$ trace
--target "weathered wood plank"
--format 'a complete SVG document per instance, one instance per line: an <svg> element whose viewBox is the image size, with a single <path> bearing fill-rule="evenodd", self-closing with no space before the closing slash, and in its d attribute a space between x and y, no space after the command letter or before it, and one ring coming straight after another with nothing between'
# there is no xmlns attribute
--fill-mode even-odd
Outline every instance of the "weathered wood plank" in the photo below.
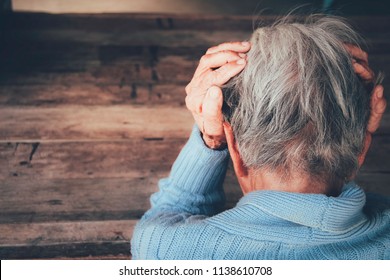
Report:
<svg viewBox="0 0 390 280"><path fill-rule="evenodd" d="M0 86L0 104L8 107L13 106L44 106L44 107L56 105L112 105L164 105L174 107L183 107L185 104L185 84L173 84L147 83L135 82L130 84L124 80L118 79L118 85L110 85L90 83L77 83L73 85L64 84L22 85L18 85Z"/></svg>
<svg viewBox="0 0 390 280"><path fill-rule="evenodd" d="M0 187L2 195L0 199L0 224L11 223L33 223L71 221L94 221L139 219L146 210L150 207L149 198L152 193L156 192L158 180L168 175L168 170L157 172L146 177L121 178L57 179L31 178L18 178L2 180Z"/></svg>
<svg viewBox="0 0 390 280"><path fill-rule="evenodd" d="M149 206L149 195L156 191L158 180L168 175L170 168L180 149L179 145L170 143L152 145L149 152L143 145L137 145L128 151L122 143L110 146L95 144L94 149L90 150L81 143L66 144L51 145L46 150L42 147L38 147L31 162L27 161L32 149L27 145L17 149L27 150L22 154L22 158L10 159L2 154L1 169L2 180L0 187L2 195L0 199L0 223L21 222L31 222L71 220L97 220L139 218ZM378 157L384 148L368 155L366 166L360 172L356 181L368 190L378 192L389 196L390 175L389 166L385 159ZM227 207L231 208L242 195L230 165L224 185L227 193Z"/></svg>
<svg viewBox="0 0 390 280"><path fill-rule="evenodd" d="M0 117L1 123L0 142L19 141L40 142L50 140L75 140L79 141L90 140L108 140L113 141L117 139L138 138L158 138L171 137L169 138L181 137L188 134L192 127L193 121L191 114L183 107L140 107L128 105L104 106L85 106L71 105L65 106L38 108L29 106L15 107L0 106Z"/></svg>
<svg viewBox="0 0 390 280"><path fill-rule="evenodd" d="M83 29L87 31L110 31L114 30L117 32L143 30L170 30L174 29L195 30L246 30L265 23L271 23L281 16L270 15L256 16L196 15L164 14L163 15L149 14L122 14L119 16L116 14L98 14L94 15L88 14L76 14L55 15L40 13L16 13L12 16L3 17L4 24L9 28L16 29L49 29L54 27L59 30L66 29ZM376 16L375 18L367 16L348 17L354 24L358 26L365 32L377 33L389 30L389 22L387 16Z"/></svg>
<svg viewBox="0 0 390 280"><path fill-rule="evenodd" d="M149 199L151 194L158 190L158 181L169 174L170 167L151 173L147 176L143 177L134 176L129 178L97 178L56 179L34 178L8 178L1 181L0 188L2 195L0 199L0 224L13 223L31 223L73 221L97 221L112 220L139 219L150 206ZM233 207L242 194L231 169L226 177L225 188L227 198L226 203L227 208Z"/></svg>
<svg viewBox="0 0 390 280"><path fill-rule="evenodd" d="M130 243L129 243L136 220L114 220L110 221L66 222L44 223L8 224L0 224L0 259L28 258L77 257L110 255L113 256L121 255L130 258Z"/></svg>
<svg viewBox="0 0 390 280"><path fill-rule="evenodd" d="M46 223L12 224L0 224L0 232L3 233L0 237L0 251L2 246L7 245L21 246L26 245L32 246L43 245L50 245L67 243L92 242L119 242L123 241L128 242L132 236L133 228L137 220L111 220L107 221L60 222Z"/></svg>
<svg viewBox="0 0 390 280"><path fill-rule="evenodd" d="M32 246L28 245L24 246L4 246L0 248L0 259L49 259L54 258L58 260L65 260L69 259L74 260L88 260L92 259L103 260L132 259L129 251L130 247L128 242L94 242L90 243L76 243L40 246Z"/></svg>
<svg viewBox="0 0 390 280"><path fill-rule="evenodd" d="M0 54L1 61L0 70L3 76L0 81L5 84L12 75L18 73L22 76L27 76L31 74L67 74L75 72L89 72L96 78L104 74L118 78L118 74L128 76L130 80L146 79L152 81L157 81L149 74L151 69L166 74L164 70L173 71L173 77L184 71L193 71L199 59L209 47L223 42L241 39L231 35L226 38L216 40L216 36L211 36L215 41L207 42L198 38L200 34L193 34L198 45L191 45L191 42L180 46L160 46L166 41L171 41L167 38L160 38L160 45L156 45L152 42L146 42L142 45L129 45L119 46L115 44L107 44L100 47L101 41L95 42L93 46L84 47L68 45L68 41L55 44L40 41L35 43L31 43L26 47L20 47L21 42L14 42L5 47ZM375 43L368 51L370 55L370 63L380 69L388 69L390 57L387 51L390 45L385 48L386 53L375 54ZM175 39L180 43L184 40ZM161 79L165 82L170 80Z"/></svg>
<svg viewBox="0 0 390 280"><path fill-rule="evenodd" d="M177 84L181 85L186 84L190 81L197 66L199 60L191 60L178 56L174 56L161 59L155 66L148 63L126 60L109 64L92 67L88 69L73 71L71 66L67 72L59 72L54 69L44 69L44 71L29 68L29 65L22 65L13 71L1 70L0 86L3 87L19 85L23 86L32 85L47 85L76 86L86 84L90 84L106 86L128 87L147 86L154 86L158 84ZM66 67L64 64L59 67ZM202 56L199 55L198 59Z"/></svg>
<svg viewBox="0 0 390 280"><path fill-rule="evenodd" d="M128 241L131 237L134 226L137 220L130 219L123 220L92 221L43 223L39 221L32 223L21 219L18 223L0 224L0 259L29 258L86 258L94 258L93 257L109 259L126 258L130 258ZM384 194L390 196L388 184L390 180L390 174L360 174L357 182L366 188L366 190ZM229 170L225 184L228 188L234 184L227 196L232 198L230 201L230 206L234 205L235 201L239 199L240 195L233 173ZM384 181L388 186L381 188L379 187Z"/></svg>
<svg viewBox="0 0 390 280"><path fill-rule="evenodd" d="M6 44L1 47L5 48L13 44L21 43L24 40L32 44L28 46L14 46L19 50L32 50L39 53L39 45L42 45L43 50L47 50L51 53L55 53L56 49L50 50L50 45L54 46L59 49L72 48L68 50L71 55L72 53L79 54L84 53L88 57L92 57L92 55L98 53L100 58L104 58L104 55L115 56L115 54L106 52L112 48L122 49L127 47L124 53L119 53L119 55L127 54L136 57L148 56L149 47L159 47L162 55L169 55L173 47L176 47L181 54L180 48L197 50L211 44L223 41L238 40L248 39L254 29L248 29L240 31L231 31L210 29L206 30L172 30L165 32L159 30L149 31L140 29L135 31L113 33L100 31L92 32L85 31L81 29L73 30L64 30L59 32L54 28L46 30L5 30L4 35L7 39ZM373 43L380 42L386 45L386 41L379 35L369 36ZM86 53L86 49L92 51L92 53Z"/></svg>
<svg viewBox="0 0 390 280"><path fill-rule="evenodd" d="M156 110L162 106L176 107L180 110L185 107L185 85L165 84L137 84L118 86L91 84L61 85L36 85L0 86L0 105L8 108L7 113L1 109L0 116L7 118L6 114L11 113L10 118L33 105L40 108L44 107L72 105L97 105L101 106L106 105L137 105L155 106ZM390 135L390 110L386 110L380 127L376 134L383 135ZM385 80L384 87L386 89L390 87L389 80ZM123 116L126 119L131 110L127 110ZM23 106L23 110L17 107ZM122 128L127 130L127 126ZM40 109L37 113L41 114ZM64 120L69 118L65 116ZM177 116L181 117L182 113ZM99 110L103 110L102 106Z"/></svg>
<svg viewBox="0 0 390 280"><path fill-rule="evenodd" d="M67 244L43 246L31 246L3 247L0 252L1 259L18 260L50 259L63 260L131 260L128 243L116 243L104 242L102 243L91 243L71 244Z"/></svg>
<svg viewBox="0 0 390 280"><path fill-rule="evenodd" d="M383 173L364 173L363 171L358 174L358 175L355 181L360 186L366 191L368 192L377 193L382 195L387 196L390 198L390 174L389 172Z"/></svg>
<svg viewBox="0 0 390 280"><path fill-rule="evenodd" d="M51 69L64 72L64 64L70 69L83 69L94 66L99 61L105 63L119 59L129 59L149 62L158 56L158 58L175 55L197 58L209 47L222 42L248 40L253 29L238 31L209 30L205 31L172 31L168 32L154 31L144 31L132 32L127 36L121 33L91 33L80 30L76 30L59 32L54 29L33 32L20 30L11 32L5 31L3 43L0 47L1 51L0 56L3 62L0 68L11 70L21 66L21 64L33 66L38 70L51 67ZM363 46L370 54L379 55L386 55L390 46L389 38L390 30L388 33L370 34L366 36L368 46Z"/></svg>
<svg viewBox="0 0 390 280"><path fill-rule="evenodd" d="M124 177L128 178L149 176L154 172L168 169L173 162L187 138L183 135L183 138L161 138L143 139L133 138L125 141L67 142L22 143L18 142L0 143L0 178L4 179L16 177L33 178L90 178L94 177L105 178L115 178ZM386 155L390 153L390 142L389 136L376 136L373 141L372 146L367 156L362 172L366 173L370 172L383 173L389 172L390 160Z"/></svg>
<svg viewBox="0 0 390 280"><path fill-rule="evenodd" d="M25 178L21 180L9 179L3 181L0 187L2 194L0 201L0 224L44 223L48 222L77 221L95 221L118 220L139 219L150 206L149 201L150 195L158 190L158 180L167 176L169 171L167 170L153 174L148 177L129 178L101 178L79 179L37 179ZM357 183L367 191L389 196L390 172L386 173L360 173L356 179ZM242 196L241 192L233 171L230 166L225 180L224 187L226 194L226 208L232 208Z"/></svg>
<svg viewBox="0 0 390 280"><path fill-rule="evenodd" d="M390 137L386 136L374 135L372 141L370 148L368 152L364 163L361 169L362 173L368 172L385 173L390 171Z"/></svg>
<svg viewBox="0 0 390 280"><path fill-rule="evenodd" d="M10 12L12 11L12 7L11 0L0 0L0 13Z"/></svg>
<svg viewBox="0 0 390 280"><path fill-rule="evenodd" d="M150 138L145 139L130 139L126 141L112 142L108 141L88 142L60 142L54 143L50 142L42 143L4 143L0 144L0 178L5 179L15 177L34 179L57 178L116 178L120 177L133 178L153 176L154 171L155 172L168 170L179 152L182 145L184 145L186 138Z"/></svg>

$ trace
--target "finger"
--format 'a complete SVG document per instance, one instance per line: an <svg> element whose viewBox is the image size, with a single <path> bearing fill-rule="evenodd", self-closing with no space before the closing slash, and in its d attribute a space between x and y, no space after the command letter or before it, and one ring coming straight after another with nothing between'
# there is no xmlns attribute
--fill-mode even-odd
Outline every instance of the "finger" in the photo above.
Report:
<svg viewBox="0 0 390 280"><path fill-rule="evenodd" d="M195 72L194 77L198 76L206 70L213 68L218 68L230 62L235 61L241 59L241 56L236 52L226 50L215 53L203 55L199 63L199 65Z"/></svg>
<svg viewBox="0 0 390 280"><path fill-rule="evenodd" d="M356 59L361 61L362 63L367 65L368 67L368 54L360 48L358 46L350 44L344 44L345 47L352 57Z"/></svg>
<svg viewBox="0 0 390 280"><path fill-rule="evenodd" d="M353 65L354 70L357 75L362 79L365 81L373 81L374 77L374 73L373 72L370 68L366 67L365 67L361 64L357 62L354 62Z"/></svg>
<svg viewBox="0 0 390 280"><path fill-rule="evenodd" d="M206 54L210 54L222 51L228 50L241 53L245 53L248 52L251 46L250 42L245 41L243 42L231 42L223 43L217 46L212 47L207 50Z"/></svg>
<svg viewBox="0 0 390 280"><path fill-rule="evenodd" d="M197 95L187 95L185 99L186 106L189 111L194 115L197 114L201 114L203 109L203 103L204 95L201 96Z"/></svg>
<svg viewBox="0 0 390 280"><path fill-rule="evenodd" d="M374 88L370 103L370 114L368 123L367 128L368 133L373 133L379 128L381 120L386 109L387 103L384 97L383 92L383 86L379 85Z"/></svg>
<svg viewBox="0 0 390 280"><path fill-rule="evenodd" d="M236 61L228 63L216 70L211 72L207 73L207 77L205 77L207 83L211 85L221 86L227 82L232 78L242 71L245 67L246 63L247 63L245 59L241 59Z"/></svg>

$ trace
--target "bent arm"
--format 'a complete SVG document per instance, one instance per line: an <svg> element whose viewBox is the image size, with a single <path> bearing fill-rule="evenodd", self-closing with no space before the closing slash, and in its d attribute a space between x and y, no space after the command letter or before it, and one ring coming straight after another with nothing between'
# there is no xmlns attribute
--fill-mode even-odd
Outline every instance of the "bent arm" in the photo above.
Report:
<svg viewBox="0 0 390 280"><path fill-rule="evenodd" d="M225 197L222 185L226 172L228 160L228 149L218 151L207 148L202 140L200 132L197 126L195 125L188 141L181 151L173 166L169 177L160 180L159 185L159 191L151 196L151 209L145 213L135 228L131 242L131 248L133 259L157 259L159 254L160 242L164 235L174 236L177 228L183 224L193 223L218 213L222 210L225 201Z"/></svg>
<svg viewBox="0 0 390 280"><path fill-rule="evenodd" d="M157 211L163 211L184 212L193 215L202 215L211 216L221 211L224 204L225 198L222 185L226 172L228 160L228 153L227 149L219 151L207 148L203 142L200 132L197 126L195 125L188 141L184 147L173 165L169 177L159 181L159 192L152 195L151 200L152 207L146 215L147 216Z"/></svg>

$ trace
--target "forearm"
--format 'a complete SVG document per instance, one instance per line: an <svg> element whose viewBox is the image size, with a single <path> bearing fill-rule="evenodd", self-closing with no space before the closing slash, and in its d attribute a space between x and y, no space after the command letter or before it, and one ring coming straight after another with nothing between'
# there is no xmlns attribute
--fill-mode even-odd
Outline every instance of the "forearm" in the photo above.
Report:
<svg viewBox="0 0 390 280"><path fill-rule="evenodd" d="M228 160L228 153L227 149L218 151L207 148L203 142L198 128L195 125L187 143L184 147L173 165L171 172L168 178L160 180L159 185L159 192L151 196L152 210L153 212L159 209L178 211L199 215L205 215L209 216L217 213L222 210L225 198L222 186L226 171Z"/></svg>

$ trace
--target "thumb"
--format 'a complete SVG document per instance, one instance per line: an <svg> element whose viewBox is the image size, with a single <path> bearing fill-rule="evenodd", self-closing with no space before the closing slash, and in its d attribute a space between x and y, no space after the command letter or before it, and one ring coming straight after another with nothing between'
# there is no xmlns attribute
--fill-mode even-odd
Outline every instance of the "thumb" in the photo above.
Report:
<svg viewBox="0 0 390 280"><path fill-rule="evenodd" d="M205 98L203 102L203 115L205 122L207 121L211 121L211 122L223 120L222 111L223 98L222 91L219 87L215 86L213 86L208 89Z"/></svg>
<svg viewBox="0 0 390 280"><path fill-rule="evenodd" d="M203 102L203 110L202 115L203 113L204 127L205 133L211 136L220 136L224 135L223 126L223 119L222 110L223 98L222 91L218 86L213 86L208 89L207 93Z"/></svg>
<svg viewBox="0 0 390 280"><path fill-rule="evenodd" d="M370 114L368 123L367 128L368 132L373 133L378 129L382 118L386 108L386 99L384 98L383 91L383 86L379 85L374 88L374 90L371 98L370 107Z"/></svg>

